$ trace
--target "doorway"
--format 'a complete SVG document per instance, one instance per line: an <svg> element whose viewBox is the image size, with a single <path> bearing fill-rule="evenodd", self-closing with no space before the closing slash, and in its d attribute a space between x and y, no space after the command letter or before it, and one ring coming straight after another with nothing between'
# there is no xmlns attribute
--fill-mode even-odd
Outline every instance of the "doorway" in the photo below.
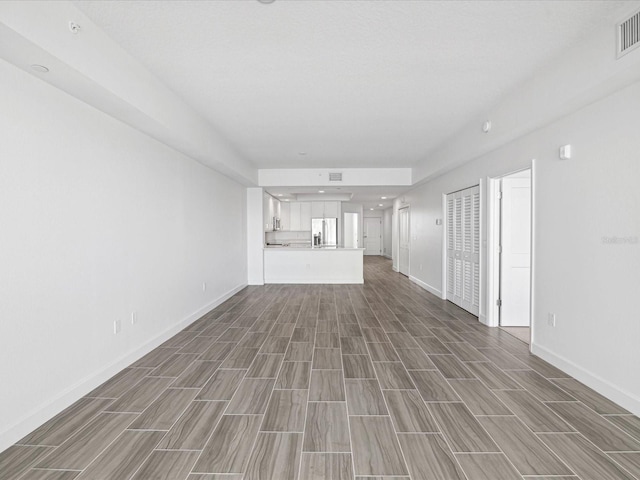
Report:
<svg viewBox="0 0 640 480"><path fill-rule="evenodd" d="M364 218L364 255L381 255L382 247L382 233L381 218L377 217Z"/></svg>
<svg viewBox="0 0 640 480"><path fill-rule="evenodd" d="M410 213L409 206L399 209L398 223L399 225L399 256L398 269L400 273L406 276L410 276Z"/></svg>
<svg viewBox="0 0 640 480"><path fill-rule="evenodd" d="M499 243L497 247L499 284L497 305L498 309L498 325L505 331L525 342L530 344L531 310L531 230L532 226L531 203L532 182L531 170L527 169L496 180L498 189Z"/></svg>

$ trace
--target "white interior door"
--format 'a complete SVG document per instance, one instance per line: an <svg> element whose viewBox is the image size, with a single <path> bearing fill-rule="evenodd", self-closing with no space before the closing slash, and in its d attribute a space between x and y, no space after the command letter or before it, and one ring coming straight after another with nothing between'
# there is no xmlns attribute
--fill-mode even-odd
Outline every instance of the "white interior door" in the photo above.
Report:
<svg viewBox="0 0 640 480"><path fill-rule="evenodd" d="M531 180L529 174L529 178L520 178L506 177L502 179L501 218L500 291L500 326L530 326L530 284L531 254Z"/></svg>
<svg viewBox="0 0 640 480"><path fill-rule="evenodd" d="M470 188L447 195L447 299L475 315L479 315L480 293L480 266L479 262L480 244L480 201L479 186Z"/></svg>
<svg viewBox="0 0 640 480"><path fill-rule="evenodd" d="M364 238L365 248L364 255L381 255L382 234L381 223L381 218L364 218Z"/></svg>
<svg viewBox="0 0 640 480"><path fill-rule="evenodd" d="M410 225L409 208L403 208L399 210L399 260L398 264L399 272L409 277L410 271Z"/></svg>

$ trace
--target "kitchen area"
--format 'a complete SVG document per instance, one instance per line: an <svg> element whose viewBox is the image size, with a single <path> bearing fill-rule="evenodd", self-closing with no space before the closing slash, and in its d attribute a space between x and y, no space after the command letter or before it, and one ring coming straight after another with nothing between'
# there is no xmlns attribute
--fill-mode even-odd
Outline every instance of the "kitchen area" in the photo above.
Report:
<svg viewBox="0 0 640 480"><path fill-rule="evenodd" d="M263 198L264 255L264 283L297 283L304 284L321 283L346 284L363 283L363 251L357 239L358 219L352 220L354 215L349 213L342 217L342 200L319 200L301 201L289 199L281 200L264 191ZM343 234L346 229L349 235Z"/></svg>

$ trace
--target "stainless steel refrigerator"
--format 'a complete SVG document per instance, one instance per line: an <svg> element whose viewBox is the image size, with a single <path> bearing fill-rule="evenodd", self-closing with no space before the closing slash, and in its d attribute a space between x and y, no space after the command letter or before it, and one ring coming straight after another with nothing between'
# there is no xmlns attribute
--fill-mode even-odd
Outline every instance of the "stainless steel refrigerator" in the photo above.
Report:
<svg viewBox="0 0 640 480"><path fill-rule="evenodd" d="M338 242L337 218L312 218L312 243L313 247L336 247Z"/></svg>

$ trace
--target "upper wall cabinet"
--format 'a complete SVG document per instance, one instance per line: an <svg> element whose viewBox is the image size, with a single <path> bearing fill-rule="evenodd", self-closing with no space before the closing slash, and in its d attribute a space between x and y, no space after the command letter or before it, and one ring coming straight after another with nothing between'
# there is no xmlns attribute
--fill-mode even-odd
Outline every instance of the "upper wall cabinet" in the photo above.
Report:
<svg viewBox="0 0 640 480"><path fill-rule="evenodd" d="M281 210L280 201L269 195L265 193L263 197L263 226L265 232L273 231L274 225L273 221L275 217L279 218Z"/></svg>
<svg viewBox="0 0 640 480"><path fill-rule="evenodd" d="M286 231L291 230L290 225L291 227L290 218L291 220L290 211L290 203L286 202L280 202L280 210L281 230Z"/></svg>
<svg viewBox="0 0 640 480"><path fill-rule="evenodd" d="M288 228L285 230L295 231L311 231L311 202L290 202L288 205L289 211Z"/></svg>
<svg viewBox="0 0 640 480"><path fill-rule="evenodd" d="M311 214L312 218L339 218L340 202L336 201L328 201L326 202L311 202Z"/></svg>

